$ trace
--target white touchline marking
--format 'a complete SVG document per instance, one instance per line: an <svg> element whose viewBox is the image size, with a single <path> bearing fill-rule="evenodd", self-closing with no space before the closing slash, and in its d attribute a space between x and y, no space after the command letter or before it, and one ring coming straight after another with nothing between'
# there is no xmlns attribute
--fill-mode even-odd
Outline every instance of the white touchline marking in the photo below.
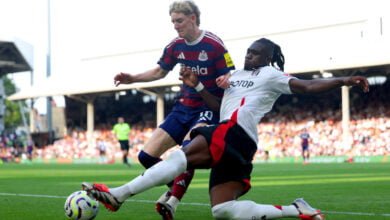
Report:
<svg viewBox="0 0 390 220"><path fill-rule="evenodd" d="M390 217L390 213L372 213L356 212L352 212L332 211L321 211L326 214L343 215L347 215L368 216L373 216ZM66 196L46 195L33 194L13 193L6 193L0 192L0 196L13 196L26 197L47 198L54 198L65 199L68 197ZM148 203L155 203L155 201L147 200L143 200L129 199L125 201L127 202ZM203 206L207 206L209 207L211 205L204 203L194 203L182 202L181 205Z"/></svg>
<svg viewBox="0 0 390 220"><path fill-rule="evenodd" d="M48 195L32 194L14 193L4 193L0 192L0 196L12 196L27 197L46 198L58 198L65 199L68 197L66 196L62 196ZM126 202L130 202L147 203L155 203L155 201L149 200L145 200L127 199ZM210 206L209 204L203 203L193 203L183 202L179 204L198 206Z"/></svg>
<svg viewBox="0 0 390 220"><path fill-rule="evenodd" d="M322 211L323 213L328 214L333 214L348 215L352 215L369 216L377 216L390 217L390 212L389 214L383 213L370 213L354 212L346 212L330 211Z"/></svg>

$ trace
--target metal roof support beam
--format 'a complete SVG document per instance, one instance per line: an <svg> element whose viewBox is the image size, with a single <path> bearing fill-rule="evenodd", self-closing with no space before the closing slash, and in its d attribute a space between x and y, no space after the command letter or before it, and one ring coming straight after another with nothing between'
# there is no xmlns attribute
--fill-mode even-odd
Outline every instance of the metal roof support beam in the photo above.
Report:
<svg viewBox="0 0 390 220"><path fill-rule="evenodd" d="M349 87L347 86L342 86L341 90L342 100L342 138L343 138L342 142L344 146L342 147L346 148L350 148L352 144L351 141L351 135L349 127L350 115L350 110L349 105L350 107L349 94Z"/></svg>

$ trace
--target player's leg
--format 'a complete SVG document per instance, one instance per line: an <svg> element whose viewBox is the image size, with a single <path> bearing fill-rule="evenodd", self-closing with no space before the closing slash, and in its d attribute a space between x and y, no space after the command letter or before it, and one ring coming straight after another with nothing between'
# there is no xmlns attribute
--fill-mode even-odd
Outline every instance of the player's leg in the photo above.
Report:
<svg viewBox="0 0 390 220"><path fill-rule="evenodd" d="M135 193L143 191L139 189L147 189L154 186L153 184L159 185L162 177L164 181L171 173L167 171L176 171L173 169L166 171L159 170L160 173L153 174L154 172L148 170L144 172L148 174L146 176L155 176L146 181L142 176L133 180L128 183L118 187L110 189L103 184L95 184L91 185L83 184L83 187L94 193L96 198L100 201L109 209L113 211L118 210L122 202ZM177 144L174 137L178 136L182 133L174 133L174 131L179 132L183 132L180 123L176 120L176 116L181 113L173 110L173 113L169 114L164 123L157 128L139 156L139 161L147 168L149 168L161 161L160 156L168 149ZM180 161L172 159L163 164L169 163L172 168L176 168L177 167L171 163L177 163L173 161ZM171 131L173 135L171 135L166 131ZM173 176L171 180L178 175L179 174ZM142 184L148 182L149 180L149 184ZM181 135L184 137L185 133Z"/></svg>
<svg viewBox="0 0 390 220"><path fill-rule="evenodd" d="M127 140L123 140L119 141L120 143L120 145L122 153L122 160L123 164L128 164L128 159L129 145L129 141Z"/></svg>
<svg viewBox="0 0 390 220"><path fill-rule="evenodd" d="M309 146L307 146L306 149L306 160L309 160L310 158L310 153Z"/></svg>
<svg viewBox="0 0 390 220"><path fill-rule="evenodd" d="M175 211L182 198L186 192L193 177L195 172L194 169L188 169L174 179L169 190L162 195L156 202L156 209L161 215L160 207L159 207L161 203L165 203L169 204ZM183 147L184 147L190 142L188 139L187 141L183 141Z"/></svg>
<svg viewBox="0 0 390 220"><path fill-rule="evenodd" d="M181 150L176 150L171 153L167 159L146 170L145 172L129 182L121 186L114 188L109 188L103 184L94 184L82 183L83 189L88 191L98 200L103 203L106 207L112 211L117 211L125 200L133 195L138 194L153 187L165 184L173 180L177 176L182 173L187 169L187 162L191 165L191 161L187 161L187 155ZM202 153L206 155L200 156L203 160L196 163L202 165L203 168L207 166L201 164L203 161L208 162L209 154L206 139L201 136L197 136L189 146L193 146L193 150L189 153ZM189 155L189 159L198 158Z"/></svg>
<svg viewBox="0 0 390 220"><path fill-rule="evenodd" d="M185 154L182 150L177 150L172 152L169 157L165 160L160 162L154 166L148 169L142 174L125 184L115 188L109 188L104 184L96 184L83 183L82 185L83 189L87 191L94 197L99 201L103 203L106 207L112 211L117 211L120 207L123 202L128 198L136 194L140 193L153 187L165 184L171 181L178 175L185 171L187 167L187 162Z"/></svg>
<svg viewBox="0 0 390 220"><path fill-rule="evenodd" d="M220 130L227 130L223 138L216 142L224 144L218 145L212 143L210 147L210 151L215 152L220 149L224 151L218 161L214 161L214 165L210 174L210 197L213 217L217 219L272 219L284 217L308 217L307 220L322 220L318 211L312 208L306 203L299 201L295 204L284 206L277 205L259 204L252 201L238 201L237 199L250 190L250 177L253 167L251 162L257 149L257 145L246 133L242 128L233 122L229 122L225 127Z"/></svg>
<svg viewBox="0 0 390 220"><path fill-rule="evenodd" d="M299 214L296 208L292 206L285 207L270 205L257 204L251 201L238 201L237 199L246 193L250 188L250 174L252 170L252 164L244 164L230 161L228 163L223 157L221 162L214 166L210 174L210 198L212 209L212 214L215 219L269 219L280 218L284 216L282 210L286 211L290 211L297 216ZM230 158L235 155L224 155Z"/></svg>
<svg viewBox="0 0 390 220"><path fill-rule="evenodd" d="M202 135L198 135L184 148L182 148L186 155L187 160L188 168L186 172L189 170L193 170L197 168L210 168L212 161L212 159L209 151L208 144L207 140ZM162 216L162 219L167 220L173 219L176 209L176 207L179 201L175 201L173 196L169 196L168 201L157 201L156 205L156 209L158 213ZM178 176L183 176L183 173L180 175ZM178 178L176 176L175 180Z"/></svg>
<svg viewBox="0 0 390 220"><path fill-rule="evenodd" d="M175 211L180 202L187 190L193 178L195 172L193 169L189 169L177 177L176 177L170 190L162 195L157 201L156 206L156 210L161 214L159 215L164 215L164 211L160 210L162 204L167 203ZM191 130L186 135L182 144L182 147L185 148L190 141L190 134L193 129L207 125L213 124L217 124L219 120L218 115L213 112L209 110L204 110L200 111L193 111L192 119L187 122L191 123Z"/></svg>
<svg viewBox="0 0 390 220"><path fill-rule="evenodd" d="M140 152L138 156L139 162L147 169L154 165L155 164L161 161L160 156L167 150L176 145L176 143L166 131L161 128L157 128L153 133L151 137Z"/></svg>
<svg viewBox="0 0 390 220"><path fill-rule="evenodd" d="M138 156L139 161L146 169L161 161L160 156L169 149L176 145L178 143L182 143L183 139L187 132L189 128L184 127L180 119L182 118L184 113L178 109L174 109L165 119L163 123L153 132L152 136L149 140L145 145L143 150L141 150Z"/></svg>
<svg viewBox="0 0 390 220"><path fill-rule="evenodd" d="M250 171L245 166L239 167L235 170L230 170L229 174L225 171L223 166L212 170L210 177L210 182L211 186L210 193L210 197L212 208L212 214L214 218L219 219L276 219L284 217L295 217L304 220L323 220L324 218L320 211L313 208L302 199L297 199L290 205L280 205L260 204L253 201L246 200L238 201L238 198L247 192L250 187L249 181L246 177ZM237 181L232 179L238 179L239 175L245 178L241 181ZM226 182L229 179L233 180Z"/></svg>
<svg viewBox="0 0 390 220"><path fill-rule="evenodd" d="M276 219L284 217L294 217L306 220L322 220L324 219L320 212L310 206L302 199L297 199L290 205L282 205L260 204L253 201L245 200L239 201L238 198L246 193L250 188L250 174L252 170L252 165L249 163L245 164L241 163L237 163L222 159L222 162L213 167L210 176L210 197L212 208L212 214L214 218L219 219ZM227 157L231 158L235 155L233 153ZM246 161L250 162L250 158L246 158Z"/></svg>
<svg viewBox="0 0 390 220"><path fill-rule="evenodd" d="M147 169L151 167L156 164L162 160L160 157L163 153L177 144L176 142L167 131L160 127L165 127L169 128L169 126L163 124L154 131L149 141L145 144L144 149L139 152L138 157L139 162ZM170 190L169 190L160 196L159 200L164 202L168 200L170 196ZM173 185L173 181L166 184L169 188ZM173 128L172 130L180 131L180 128ZM169 123L168 117L165 121L165 123Z"/></svg>
<svg viewBox="0 0 390 220"><path fill-rule="evenodd" d="M124 149L123 151L122 149L122 160L123 164L128 164L128 150Z"/></svg>
<svg viewBox="0 0 390 220"><path fill-rule="evenodd" d="M307 145L303 145L302 148L302 152L303 162L304 164L308 163L309 157L309 152L308 147Z"/></svg>
<svg viewBox="0 0 390 220"><path fill-rule="evenodd" d="M165 202L173 208L174 212L176 209L187 190L193 178L195 171L194 169L188 169L183 173L178 176L174 179L173 184L170 191L167 192L166 195L168 197ZM190 134L189 132L186 136L184 142L183 140L182 148L185 149L190 142ZM164 202L161 198L157 201L156 207L157 211L161 214L161 212L159 209L159 204L163 202ZM208 125L205 123L200 123L196 125L195 124L194 128L203 126ZM196 155L201 155L199 154L193 154Z"/></svg>
<svg viewBox="0 0 390 220"><path fill-rule="evenodd" d="M210 193L212 204L212 214L214 218L219 219L276 219L284 217L295 217L304 220L323 220L324 218L319 212L311 207L302 199L295 200L293 204L284 206L278 205L259 204L252 201L246 200L238 201L237 199L244 190L244 184L235 181L217 185L211 189Z"/></svg>

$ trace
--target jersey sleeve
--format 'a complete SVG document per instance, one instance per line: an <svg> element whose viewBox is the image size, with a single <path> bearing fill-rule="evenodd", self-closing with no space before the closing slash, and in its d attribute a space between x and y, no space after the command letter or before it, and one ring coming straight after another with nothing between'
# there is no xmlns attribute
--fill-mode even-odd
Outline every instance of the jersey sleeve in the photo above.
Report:
<svg viewBox="0 0 390 220"><path fill-rule="evenodd" d="M160 67L165 70L167 71L171 71L177 63L178 61L177 56L176 58L173 54L173 49L175 45L175 40L174 40L164 48L163 53L158 62L157 62Z"/></svg>
<svg viewBox="0 0 390 220"><path fill-rule="evenodd" d="M289 85L289 80L297 78L276 69L275 70L273 75L272 73L272 79L268 81L274 85L272 87L275 91L276 89L276 92L284 94L292 94L292 92Z"/></svg>
<svg viewBox="0 0 390 220"><path fill-rule="evenodd" d="M218 76L223 75L229 72L230 71L235 69L234 63L229 53L223 45L220 45L218 44L215 49L216 56L215 58L215 62L216 72Z"/></svg>

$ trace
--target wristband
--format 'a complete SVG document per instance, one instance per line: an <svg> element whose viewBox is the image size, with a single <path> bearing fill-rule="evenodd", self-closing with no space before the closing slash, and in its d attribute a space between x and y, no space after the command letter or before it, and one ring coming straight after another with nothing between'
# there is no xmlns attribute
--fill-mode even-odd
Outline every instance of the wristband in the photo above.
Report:
<svg viewBox="0 0 390 220"><path fill-rule="evenodd" d="M198 82L198 84L193 88L198 92L199 92L204 89L204 85L200 82Z"/></svg>

